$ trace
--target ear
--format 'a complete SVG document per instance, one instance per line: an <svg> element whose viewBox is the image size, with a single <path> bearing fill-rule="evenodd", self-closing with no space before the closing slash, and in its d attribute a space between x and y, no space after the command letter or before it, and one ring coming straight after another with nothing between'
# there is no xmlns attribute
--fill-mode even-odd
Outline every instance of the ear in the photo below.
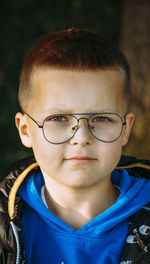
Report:
<svg viewBox="0 0 150 264"><path fill-rule="evenodd" d="M121 145L125 146L127 144L131 131L135 117L134 113L130 112L126 114L126 120L125 118L126 124L123 129L123 144Z"/></svg>
<svg viewBox="0 0 150 264"><path fill-rule="evenodd" d="M15 121L17 129L18 129L21 140L23 145L29 148L31 148L32 147L30 133L29 134L29 129L26 115L21 113L22 112L18 112L15 117Z"/></svg>

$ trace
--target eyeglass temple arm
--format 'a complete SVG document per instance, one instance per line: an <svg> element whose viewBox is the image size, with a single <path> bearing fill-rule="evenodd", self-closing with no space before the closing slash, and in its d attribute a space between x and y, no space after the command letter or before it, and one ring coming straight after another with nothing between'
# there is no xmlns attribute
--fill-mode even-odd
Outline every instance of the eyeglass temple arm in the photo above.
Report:
<svg viewBox="0 0 150 264"><path fill-rule="evenodd" d="M39 123L30 116L30 115L25 112L23 113L26 114L32 121L36 123L36 124L39 128L43 128L43 125L37 124Z"/></svg>

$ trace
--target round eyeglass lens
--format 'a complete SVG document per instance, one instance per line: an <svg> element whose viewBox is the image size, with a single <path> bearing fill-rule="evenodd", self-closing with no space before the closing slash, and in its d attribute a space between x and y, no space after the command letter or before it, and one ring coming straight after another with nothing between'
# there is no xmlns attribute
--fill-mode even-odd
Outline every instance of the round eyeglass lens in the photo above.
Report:
<svg viewBox="0 0 150 264"><path fill-rule="evenodd" d="M89 119L89 126L90 130L94 137L95 137L99 140L106 142L110 142L114 141L118 138L119 138L122 132L123 124L122 125L122 120L120 116L116 114L106 113L102 113L104 114L99 114L91 116Z"/></svg>
<svg viewBox="0 0 150 264"><path fill-rule="evenodd" d="M76 118L72 116L62 115L55 115L48 117L44 122L43 127L43 131L44 135L47 140L48 141L55 144L60 144L67 141L71 138L72 138L75 132L75 129L77 125L77 120Z"/></svg>

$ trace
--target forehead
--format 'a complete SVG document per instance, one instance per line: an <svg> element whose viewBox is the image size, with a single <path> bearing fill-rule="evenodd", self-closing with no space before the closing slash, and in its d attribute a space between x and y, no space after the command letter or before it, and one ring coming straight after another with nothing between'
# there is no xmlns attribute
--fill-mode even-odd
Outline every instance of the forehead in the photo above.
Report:
<svg viewBox="0 0 150 264"><path fill-rule="evenodd" d="M119 70L113 69L109 69L93 71L84 71L47 69L40 69L42 70L37 70L33 73L31 81L32 91L32 110L38 112L48 114L52 112L65 112L69 113L74 112L84 112L111 111L116 112L120 111L120 107L124 107L125 101L123 94L123 77Z"/></svg>

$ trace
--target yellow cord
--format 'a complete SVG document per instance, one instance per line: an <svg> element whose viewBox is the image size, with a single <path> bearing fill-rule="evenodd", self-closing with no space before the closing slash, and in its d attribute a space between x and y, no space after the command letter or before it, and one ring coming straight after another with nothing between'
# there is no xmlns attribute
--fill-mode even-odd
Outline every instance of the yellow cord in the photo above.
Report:
<svg viewBox="0 0 150 264"><path fill-rule="evenodd" d="M21 184L25 178L31 170L38 166L38 163L36 162L34 163L29 166L20 174L19 175L16 179L12 187L9 195L8 206L8 212L11 219L11 221L14 217L15 207L14 204L15 206L15 200L16 194Z"/></svg>
<svg viewBox="0 0 150 264"><path fill-rule="evenodd" d="M139 163L134 163L134 164L123 166L117 166L116 169L125 169L138 167L143 168L150 170L150 166L145 164Z"/></svg>

